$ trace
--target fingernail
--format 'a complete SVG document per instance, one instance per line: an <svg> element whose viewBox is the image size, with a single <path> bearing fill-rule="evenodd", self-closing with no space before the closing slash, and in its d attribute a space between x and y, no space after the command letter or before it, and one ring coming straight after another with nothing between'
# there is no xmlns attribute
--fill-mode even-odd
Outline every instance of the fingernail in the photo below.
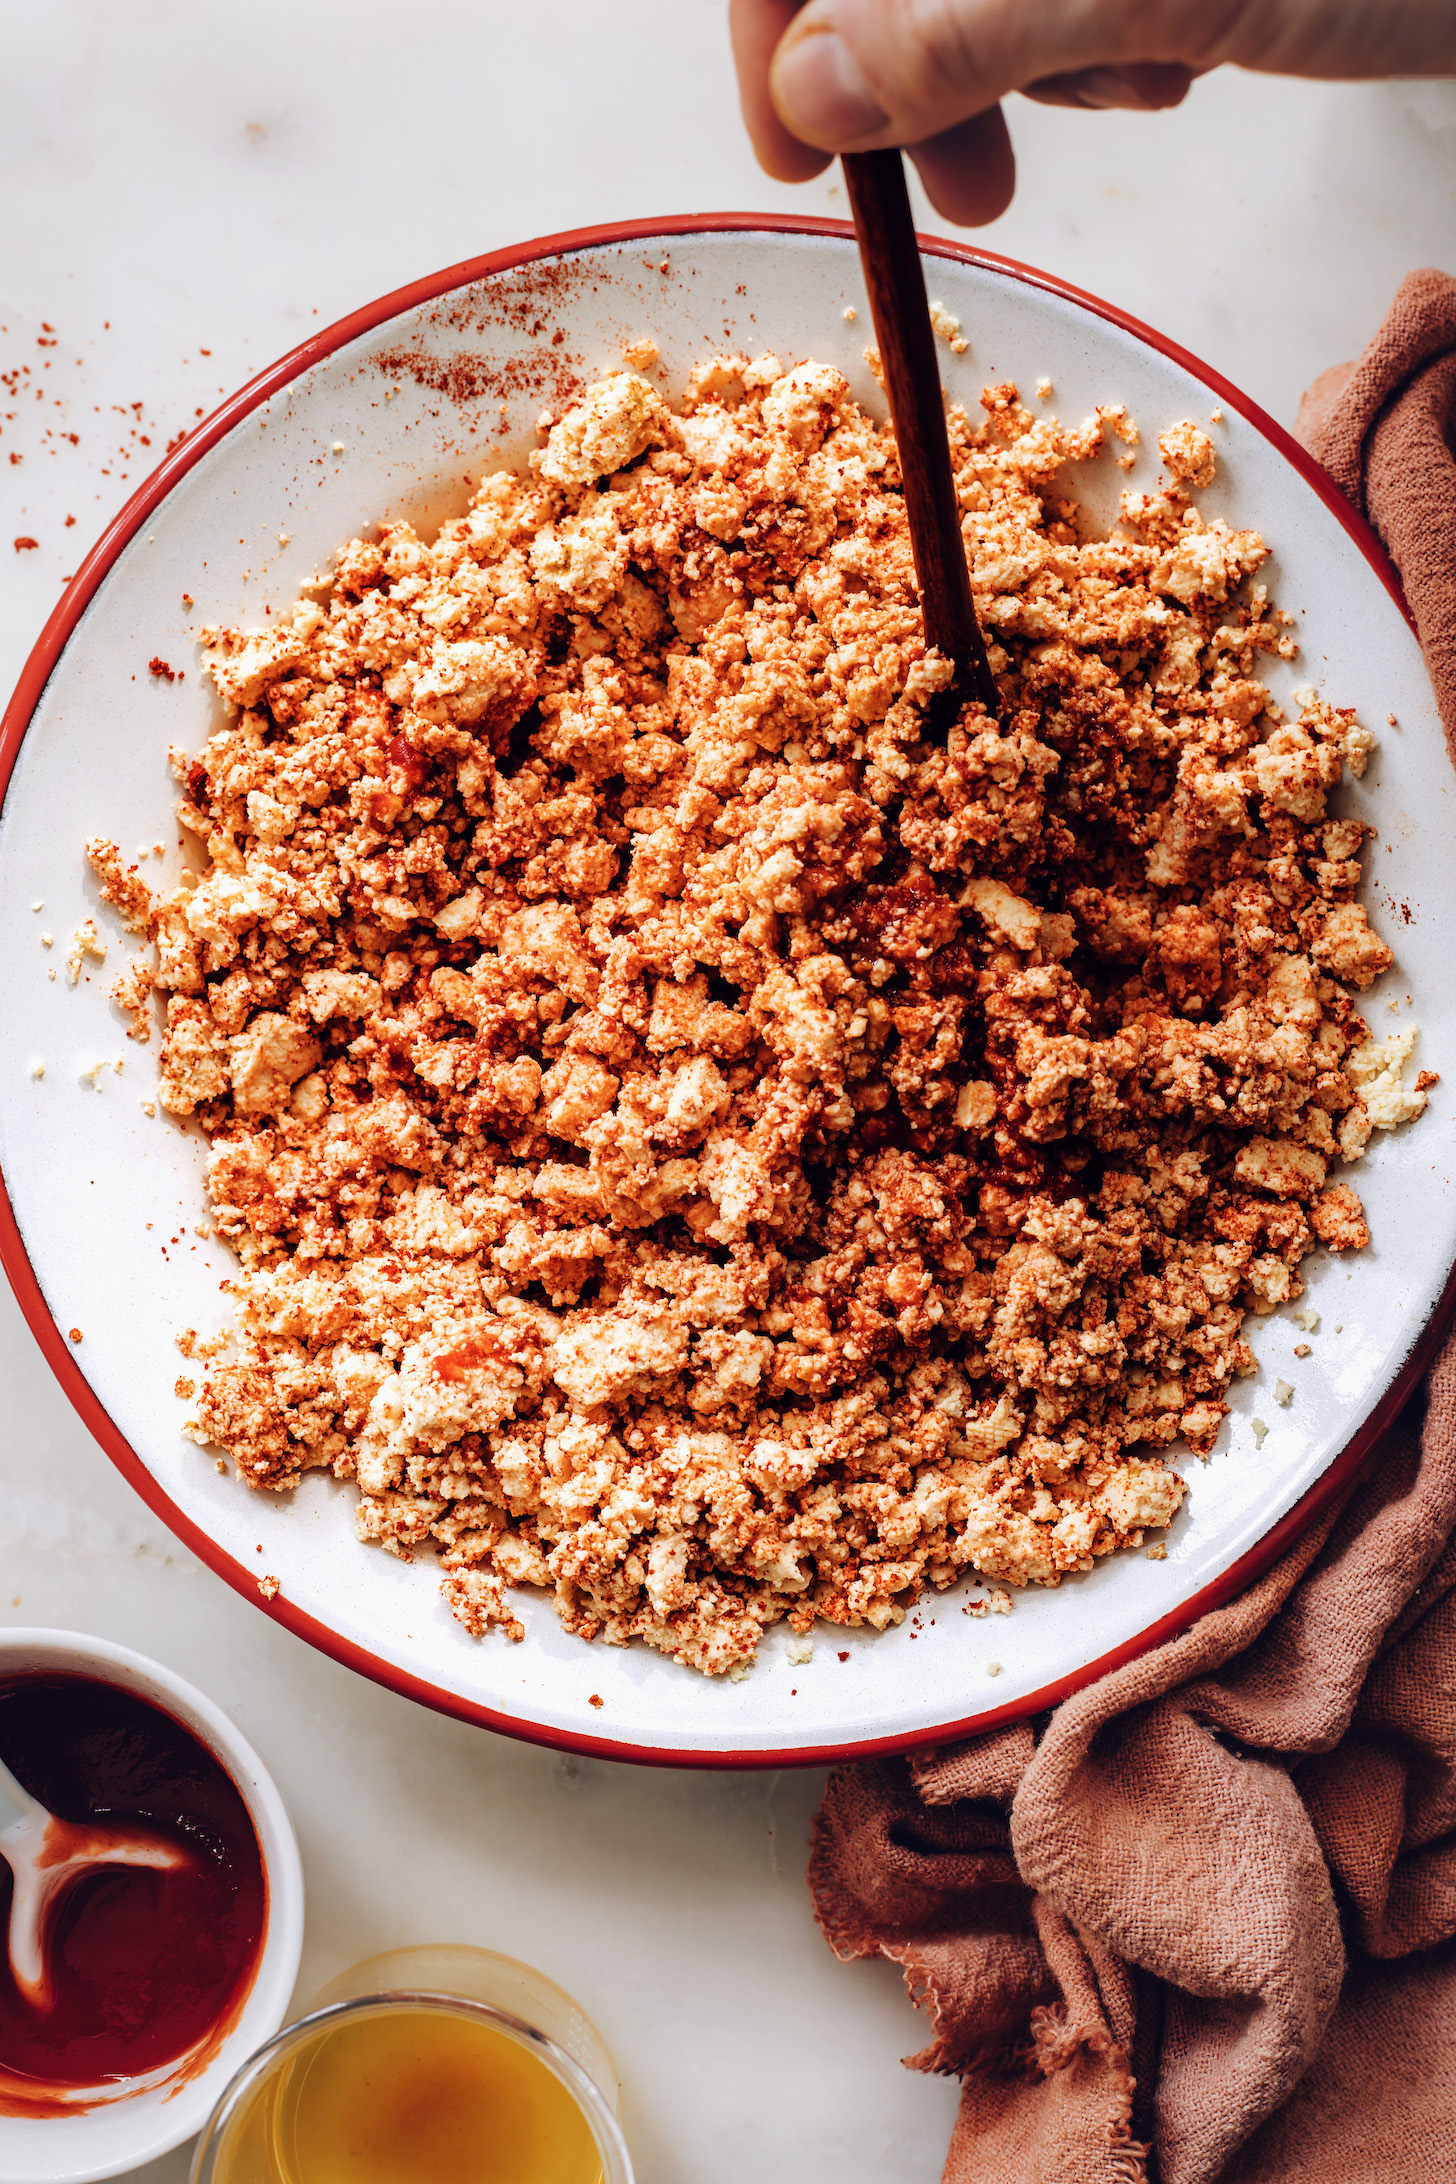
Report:
<svg viewBox="0 0 1456 2184"><path fill-rule="evenodd" d="M1087 107L1100 110L1151 110L1151 104L1138 85L1119 72L1104 68L1092 68L1078 73L1072 81L1080 103Z"/></svg>
<svg viewBox="0 0 1456 2184"><path fill-rule="evenodd" d="M888 122L847 45L834 30L810 28L782 48L773 68L773 95L781 117L790 131L812 142L827 146L849 143L883 129Z"/></svg>

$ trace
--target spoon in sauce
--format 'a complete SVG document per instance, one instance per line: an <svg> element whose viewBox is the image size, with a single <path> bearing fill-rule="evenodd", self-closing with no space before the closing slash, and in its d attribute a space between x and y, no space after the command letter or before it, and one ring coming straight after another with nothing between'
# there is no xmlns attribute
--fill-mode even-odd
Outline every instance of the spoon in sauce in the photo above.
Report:
<svg viewBox="0 0 1456 2184"><path fill-rule="evenodd" d="M93 1823L75 1824L56 1817L24 1788L8 1767L0 1760L0 1853L12 1869L13 1885L8 1928L8 1958L17 1987L34 2007L43 2009L49 2004L51 1983L46 1951L47 1932L62 1895L73 1883L98 1868L121 1865L174 1869L190 1863L182 1849L139 1833Z"/></svg>

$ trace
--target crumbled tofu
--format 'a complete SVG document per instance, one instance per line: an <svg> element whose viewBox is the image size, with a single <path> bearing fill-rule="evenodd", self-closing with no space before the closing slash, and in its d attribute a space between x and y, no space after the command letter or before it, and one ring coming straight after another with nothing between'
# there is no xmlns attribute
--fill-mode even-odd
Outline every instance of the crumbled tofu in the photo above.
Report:
<svg viewBox="0 0 1456 2184"><path fill-rule="evenodd" d="M256 1489L284 1490L317 1466L352 1484L357 1537L406 1561L431 1552L462 1627L523 1640L518 1593L538 1587L576 1637L648 1645L711 1676L746 1674L764 1629L785 1621L800 1665L817 1623L886 1630L924 1597L975 1579L977 1617L1167 1529L1187 1490L1169 1447L1213 1448L1233 1378L1253 1370L1244 1320L1297 1298L1308 1251L1367 1240L1358 1199L1327 1176L1390 1107L1350 994L1391 959L1355 900L1366 827L1329 815L1328 798L1370 750L1356 717L1310 692L1281 711L1255 669L1293 644L1259 584L1265 541L1198 512L1212 444L1190 424L1162 435L1171 483L1124 499L1114 535L1085 537L1057 493L1067 468L1139 440L1124 406L1072 427L1029 413L1008 381L947 418L971 567L1005 712L931 713L951 666L926 650L892 442L830 366L723 355L697 366L676 409L630 368L585 389L518 473L494 472L430 544L398 520L341 548L331 578L262 630L208 629L203 644L228 718L178 770L182 819L208 867L153 893L109 842L89 845L104 897L148 948L115 993L136 1016L164 994L160 1099L210 1138L211 1227L234 1254L232 1349L217 1336L187 1429Z"/></svg>
<svg viewBox="0 0 1456 2184"><path fill-rule="evenodd" d="M315 1069L323 1053L317 1041L305 1028L276 1013L264 1012L253 1018L246 1031L229 1040L229 1071L235 1111L240 1115L271 1114L287 1104L294 1082Z"/></svg>
<svg viewBox="0 0 1456 2184"><path fill-rule="evenodd" d="M147 957L137 957L113 983L109 993L113 1003L130 1018L127 1036L141 1043L147 1043L151 1038L152 1024L149 1001L156 982L154 963Z"/></svg>
<svg viewBox="0 0 1456 2184"><path fill-rule="evenodd" d="M280 1589L280 1581L276 1575L266 1574L257 1579L257 1589L265 1601L271 1601L278 1593Z"/></svg>
<svg viewBox="0 0 1456 2184"><path fill-rule="evenodd" d="M96 874L103 899L119 912L128 931L150 938L154 913L152 891L138 875L136 861L128 867L115 844L99 837L86 844L87 856Z"/></svg>
<svg viewBox="0 0 1456 2184"><path fill-rule="evenodd" d="M1260 1418L1256 1417L1251 1420L1251 1427L1256 1449L1261 1449L1269 1430L1267 1423Z"/></svg>
<svg viewBox="0 0 1456 2184"><path fill-rule="evenodd" d="M1402 1081L1403 1071L1414 1050L1419 1028L1412 1023L1387 1035L1386 1039L1356 1047L1349 1056L1345 1068L1357 1088L1370 1126L1388 1130L1396 1128L1422 1114L1428 1102L1425 1090L1406 1088Z"/></svg>
<svg viewBox="0 0 1456 2184"><path fill-rule="evenodd" d="M654 444L661 444L669 427L669 415L660 397L642 380L630 372L616 374L598 383L550 429L546 448L539 458L540 476L567 490L590 485L593 480L624 469Z"/></svg>
<svg viewBox="0 0 1456 2184"><path fill-rule="evenodd" d="M968 1131L985 1131L995 1118L996 1106L994 1086L985 1081L972 1081L961 1087L957 1097L954 1118L958 1127Z"/></svg>
<svg viewBox="0 0 1456 2184"><path fill-rule="evenodd" d="M75 931L66 959L66 965L69 984L74 987L79 981L84 960L89 957L99 962L104 960L107 952L107 944L100 936L94 920L87 918Z"/></svg>
<svg viewBox="0 0 1456 2184"><path fill-rule="evenodd" d="M1335 1185L1320 1194L1314 1201L1309 1212L1309 1223L1315 1235L1335 1251L1366 1248L1370 1241L1370 1232L1359 1197L1349 1186Z"/></svg>
<svg viewBox="0 0 1456 2184"><path fill-rule="evenodd" d="M937 336L944 340L953 353L959 355L965 354L969 345L960 330L960 322L938 301L932 301L929 308L932 327Z"/></svg>
<svg viewBox="0 0 1456 2184"><path fill-rule="evenodd" d="M1216 454L1208 435L1187 421L1171 426L1159 436L1158 446L1166 466L1173 475L1195 489L1203 489L1212 484L1216 473Z"/></svg>
<svg viewBox="0 0 1456 2184"><path fill-rule="evenodd" d="M809 1664L813 1658L814 1648L812 1638L790 1636L786 1645L786 1659L792 1666L803 1666Z"/></svg>
<svg viewBox="0 0 1456 2184"><path fill-rule="evenodd" d="M1295 1392L1293 1386L1282 1378L1275 1381L1273 1392L1275 1402L1282 1407L1288 1407L1292 1401Z"/></svg>

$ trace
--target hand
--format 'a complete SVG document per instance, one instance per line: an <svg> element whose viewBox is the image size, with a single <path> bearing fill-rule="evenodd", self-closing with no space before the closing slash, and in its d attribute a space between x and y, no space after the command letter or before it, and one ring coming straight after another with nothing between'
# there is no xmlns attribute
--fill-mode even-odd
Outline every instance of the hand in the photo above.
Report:
<svg viewBox="0 0 1456 2184"><path fill-rule="evenodd" d="M1456 9L1440 0L1123 0L807 0L731 0L731 24L744 116L762 166L779 180L808 180L841 151L907 146L936 209L957 224L982 224L1003 212L1014 194L1014 159L999 101L1013 90L1050 104L1148 110L1178 105L1197 75L1227 63L1263 72L1336 80L1456 74Z"/></svg>

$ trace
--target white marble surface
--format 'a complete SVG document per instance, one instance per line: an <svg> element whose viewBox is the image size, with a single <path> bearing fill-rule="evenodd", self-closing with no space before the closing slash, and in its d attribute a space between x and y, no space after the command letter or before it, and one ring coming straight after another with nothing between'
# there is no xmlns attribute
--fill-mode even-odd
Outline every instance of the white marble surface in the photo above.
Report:
<svg viewBox="0 0 1456 2184"><path fill-rule="evenodd" d="M655 213L737 207L842 212L832 176L798 193L761 178L739 134L719 0L413 0L138 0L123 10L87 0L0 3L0 689L7 690L79 556L178 430L314 326L427 270L528 235ZM275 1629L184 1553L113 1472L68 1409L6 1293L0 1296L0 1616L95 1630L151 1652L195 1679L235 1715L272 1767L298 1822L311 1895L304 1992L358 1956L413 1939L465 1938L535 1960L579 1997L617 2053L641 2182L932 2184L953 2117L954 2087L897 2069L922 2035L890 1965L838 1966L815 1931L802 1878L817 1775L660 1773L551 1756L436 1717L354 1678ZM983 240L1116 300L1205 357L1288 422L1304 382L1362 345L1408 265L1456 262L1456 84L1323 88L1225 76L1199 85L1185 110L1156 118L1012 112L1024 181L1015 205ZM141 2173L152 2184L181 2184L181 2152Z"/></svg>

